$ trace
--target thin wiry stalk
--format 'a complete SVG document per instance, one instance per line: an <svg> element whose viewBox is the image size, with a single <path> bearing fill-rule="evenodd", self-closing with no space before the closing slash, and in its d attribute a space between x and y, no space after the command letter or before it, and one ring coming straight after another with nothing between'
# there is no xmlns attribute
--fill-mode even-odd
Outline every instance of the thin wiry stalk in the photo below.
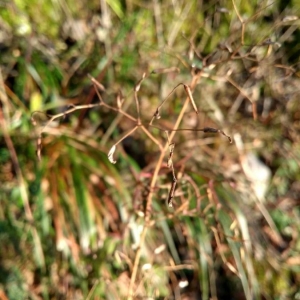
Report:
<svg viewBox="0 0 300 300"><path fill-rule="evenodd" d="M171 132L164 146L151 134L141 122L140 113L140 107L138 99L138 93L140 86L146 76L145 72L141 79L134 88L134 94L137 112L137 119L122 111L121 107L122 103L118 104L117 108L109 105L104 102L100 94L99 89L104 90L103 86L90 76L99 99L99 103L95 104L80 105L74 106L65 112L50 117L50 119L41 130L38 140L38 156L40 159L41 147L41 136L49 124L56 119L71 113L77 110L96 107L99 106L103 106L111 110L119 112L137 124L131 129L121 138L115 143L109 152L108 157L111 163L117 162L113 159L113 155L116 149L116 146L140 127L155 144L157 144L160 150L160 155L157 162L149 188L149 193L146 200L145 221L143 229L140 238L132 269L129 288L128 299L133 299L134 295L133 290L137 275L141 254L141 249L144 244L147 231L150 225L153 196L155 186L158 179L158 175L166 153L169 149L170 145L177 131L199 131L216 133L220 133L227 137L231 143L231 138L222 131L223 130L208 127L197 129L178 129L190 101L196 113L198 113L196 105L191 92L195 87L199 79L202 75L202 72L198 72L193 75L192 81L190 86L182 83L178 84L157 108L154 116L151 120L148 126L157 128L162 131ZM180 86L182 84L187 95L187 96L179 115L173 128L169 130L152 124L155 118L159 119L159 110L176 88ZM172 161L170 164L172 168L173 179L168 199L169 206L172 206L172 201L174 197L177 180ZM34 113L31 120L35 121L33 117Z"/></svg>
<svg viewBox="0 0 300 300"><path fill-rule="evenodd" d="M145 74L144 72L142 77L136 85L134 89L134 96L136 104L137 116L137 120L138 126L141 125L140 111L140 107L138 99L138 93L140 89L141 84L145 77L146 77L146 72Z"/></svg>
<svg viewBox="0 0 300 300"><path fill-rule="evenodd" d="M193 108L198 115L198 110L197 108L191 92L190 87L185 84L181 83L177 84L172 90L162 102L157 108L155 113L150 122L149 125L152 125L153 121L160 118L160 114L159 113L161 108L168 99L178 87L182 85L183 86L188 97L193 107Z"/></svg>
<svg viewBox="0 0 300 300"><path fill-rule="evenodd" d="M152 178L149 189L149 193L147 197L146 203L145 220L144 226L142 231L138 247L136 253L135 257L131 276L130 281L128 296L127 300L131 300L135 297L133 291L141 255L141 249L144 244L147 231L150 223L151 217L151 209L153 198L153 191L156 184L158 178L158 174L162 164L165 154L169 148L169 141L167 141L158 159ZM173 130L177 130L183 118L185 112L188 106L190 101L189 97L187 97L182 108L174 126ZM191 86L191 90L194 89L202 73L201 72L192 78ZM170 142L175 137L176 131L172 131L170 135Z"/></svg>
<svg viewBox="0 0 300 300"><path fill-rule="evenodd" d="M162 49L164 46L163 29L163 25L161 17L161 4L158 3L158 0L153 0L153 6L154 14L156 29L156 37L157 35L158 45L159 49Z"/></svg>
<svg viewBox="0 0 300 300"><path fill-rule="evenodd" d="M232 143L232 140L230 136L224 133L225 132L219 129L209 127L199 128L184 128L172 129L168 129L155 125L148 125L154 128L156 128L162 131L171 132L187 131L196 132L200 132L209 133L207 132L214 133L219 133L223 135L228 138L229 142Z"/></svg>
<svg viewBox="0 0 300 300"><path fill-rule="evenodd" d="M244 38L245 24L237 8L234 0L232 0L232 1L234 8L235 11L238 17L239 21L240 21L242 26L241 37L241 45L244 45Z"/></svg>
<svg viewBox="0 0 300 300"><path fill-rule="evenodd" d="M141 125L141 128L150 139L156 144L157 144L161 152L163 149L163 147L161 143L144 127L146 126Z"/></svg>
<svg viewBox="0 0 300 300"><path fill-rule="evenodd" d="M236 89L238 89L241 94L250 101L252 105L253 119L256 120L257 120L257 113L255 100L254 102L247 94L242 87L239 86L230 76L226 76L227 81L233 85Z"/></svg>
<svg viewBox="0 0 300 300"><path fill-rule="evenodd" d="M136 118L133 117L122 110L121 107L118 107L116 108L105 103L102 98L100 93L99 92L97 87L99 87L99 83L97 84L96 85L94 81L96 81L90 74L89 76L93 81L94 86L98 97L100 102L98 105L102 105L107 108L109 109L120 113L127 117L129 119L135 122L137 121ZM101 84L100 86L102 86Z"/></svg>
<svg viewBox="0 0 300 300"><path fill-rule="evenodd" d="M121 138L114 144L115 146L122 142L122 141L133 133L138 127L139 126L136 126L130 130Z"/></svg>

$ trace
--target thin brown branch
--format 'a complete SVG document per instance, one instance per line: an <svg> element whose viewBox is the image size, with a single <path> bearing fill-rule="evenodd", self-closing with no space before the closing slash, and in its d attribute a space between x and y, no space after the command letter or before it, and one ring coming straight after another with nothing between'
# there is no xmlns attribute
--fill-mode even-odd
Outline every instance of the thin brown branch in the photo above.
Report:
<svg viewBox="0 0 300 300"><path fill-rule="evenodd" d="M88 75L91 80L93 83L96 92L99 99L99 103L94 104L76 105L71 105L72 107L66 111L65 112L54 115L50 115L45 113L46 112L38 111L34 111L31 115L31 121L34 126L38 125L34 117L37 114L42 114L48 117L49 119L39 132L37 140L37 156L40 161L41 159L42 139L42 135L43 133L50 124L55 120L59 118L65 117L65 116L74 112L74 111L86 109L103 106L109 109L117 112L123 115L129 119L134 122L137 122L137 119L136 119L122 110L121 107L116 108L105 103L102 98L99 92L98 88L103 91L106 89L95 79L95 78L90 75ZM137 128L135 128L130 132L132 132ZM122 138L118 143L124 139Z"/></svg>
<svg viewBox="0 0 300 300"><path fill-rule="evenodd" d="M97 75L97 79L93 78L89 73L88 76L92 82L95 81L94 83L97 84L99 83L99 88L99 89L103 91L105 90L104 86L100 84L104 77L108 70L108 69L112 62L112 59L110 58L105 65L99 74ZM82 126L82 123L86 114L87 110L82 110L78 117L78 120L77 125L75 129L75 132L77 132L77 134ZM84 104L90 104L94 98L95 92L96 94L96 90L94 87L92 90L91 88L87 96L84 101Z"/></svg>
<svg viewBox="0 0 300 300"><path fill-rule="evenodd" d="M185 85L183 85L186 92L189 98L194 109L197 114L198 114L198 110L197 108L191 92L190 87L184 84Z"/></svg>
<svg viewBox="0 0 300 300"><path fill-rule="evenodd" d="M5 88L5 84L2 75L2 71L0 67L0 101L2 102L3 116L9 123L10 118L9 107L9 102L7 94Z"/></svg>
<svg viewBox="0 0 300 300"><path fill-rule="evenodd" d="M160 110L161 108L173 93L178 87L182 85L183 86L186 93L193 107L193 108L198 115L198 111L194 100L192 94L191 90L189 86L183 83L178 83L167 96L157 108L149 124L152 125L154 119L160 119Z"/></svg>
<svg viewBox="0 0 300 300"><path fill-rule="evenodd" d="M152 70L151 74L162 74L174 72L179 73L180 71L181 70L177 67L172 67L168 68L159 68Z"/></svg>
<svg viewBox="0 0 300 300"><path fill-rule="evenodd" d="M232 1L234 8L235 11L238 17L239 21L240 21L242 26L241 41L241 45L244 45L244 38L245 24L238 10L234 0L232 0Z"/></svg>
<svg viewBox="0 0 300 300"><path fill-rule="evenodd" d="M163 147L161 143L146 129L144 125L139 126L141 127L141 128L150 139L156 144L157 144L161 152L163 149Z"/></svg>
<svg viewBox="0 0 300 300"><path fill-rule="evenodd" d="M123 115L129 119L134 122L137 122L137 119L133 117L124 111L120 108L116 108L107 104L104 102L102 103L103 107L105 107L113 111L119 112L119 113Z"/></svg>
<svg viewBox="0 0 300 300"><path fill-rule="evenodd" d="M148 125L154 128L158 129L162 131L168 131L172 132L185 131L201 132L208 133L219 133L227 137L230 143L232 143L232 140L230 136L226 134L225 133L223 130L218 129L209 127L199 128L186 128L168 129L164 128L160 126L154 125Z"/></svg>
<svg viewBox="0 0 300 300"><path fill-rule="evenodd" d="M176 177L174 177L169 193L167 203L168 201L168 206L171 207L173 207L173 200L175 193L175 192L177 181L175 178Z"/></svg>
<svg viewBox="0 0 300 300"><path fill-rule="evenodd" d="M139 126L141 124L140 111L140 107L138 99L138 92L139 92L142 81L145 79L146 75L146 72L145 74L144 72L142 77L136 85L135 84L134 91L134 96L136 104L137 116L137 120Z"/></svg>
<svg viewBox="0 0 300 300"><path fill-rule="evenodd" d="M72 105L72 108L62 113L57 114L50 117L50 115L44 113L39 111L36 111L31 114L31 119L34 125L36 122L34 118L34 115L40 113L42 113L47 116L51 118L50 119L43 127L40 132L41 134L44 132L45 128L49 126L53 121L59 118L64 117L69 114L74 112L75 111L87 108L91 108L99 106L103 104L96 103L98 104L92 104L80 105L74 106L76 105Z"/></svg>
<svg viewBox="0 0 300 300"><path fill-rule="evenodd" d="M101 91L105 91L105 87L100 83L99 82L99 81L94 78L94 77L89 74L88 75L88 76L95 86L96 85Z"/></svg>
<svg viewBox="0 0 300 300"><path fill-rule="evenodd" d="M173 165L173 161L172 160L174 152L175 144L176 143L173 143L169 145L170 149L169 148L170 153L169 151L169 156L167 164L168 169L169 168Z"/></svg>
<svg viewBox="0 0 300 300"><path fill-rule="evenodd" d="M150 126L153 123L154 119L159 119L160 117L159 111L160 109L167 100L172 94L175 90L175 89L181 85L183 84L181 83L179 83L179 84L175 86L172 90L162 102L157 108L155 113L150 122Z"/></svg>
<svg viewBox="0 0 300 300"><path fill-rule="evenodd" d="M169 138L168 132L166 131L168 143L169 143L169 157L167 163L168 168L170 168L172 169L173 179L171 187L169 193L167 203L168 201L168 205L170 208L173 207L173 199L175 195L175 191L177 182L177 178L176 177L173 163L172 158L174 153L175 143L170 143Z"/></svg>
<svg viewBox="0 0 300 300"><path fill-rule="evenodd" d="M130 130L125 134L124 135L121 139L118 140L114 145L116 146L126 138L132 134L137 128L138 128L140 127L136 126Z"/></svg>
<svg viewBox="0 0 300 300"><path fill-rule="evenodd" d="M153 191L157 181L158 177L159 171L161 167L165 154L169 147L169 141L167 141L158 159L152 178L149 189L149 193L147 197L146 204L145 218L145 222L140 238L139 244L136 253L133 266L130 282L127 300L131 300L135 297L133 291L141 255L141 248L144 243L148 228L150 224L151 216L151 209L153 198ZM186 111L190 101L189 97L187 97L180 112L173 129L173 130L177 130L183 118L185 111ZM190 86L192 91L194 89L198 81L202 74L200 71L197 75L193 76L192 81ZM171 142L177 131L172 131L170 137Z"/></svg>
<svg viewBox="0 0 300 300"><path fill-rule="evenodd" d="M117 108L109 105L103 101L103 100L100 93L99 92L97 87L99 87L101 91L102 89L102 85L94 78L90 75L89 76L89 77L92 81L94 85L94 87L100 102L99 105L99 106L102 105L107 108L114 111L118 112L122 114L131 120L135 122L137 121L136 119L122 110L122 109L118 104L118 107ZM103 88L104 90L104 87Z"/></svg>
<svg viewBox="0 0 300 300"><path fill-rule="evenodd" d="M256 120L257 120L257 112L255 100L254 102L247 94L244 90L244 89L239 86L230 76L226 76L227 81L231 83L236 89L238 89L241 94L251 102L252 106L253 119Z"/></svg>

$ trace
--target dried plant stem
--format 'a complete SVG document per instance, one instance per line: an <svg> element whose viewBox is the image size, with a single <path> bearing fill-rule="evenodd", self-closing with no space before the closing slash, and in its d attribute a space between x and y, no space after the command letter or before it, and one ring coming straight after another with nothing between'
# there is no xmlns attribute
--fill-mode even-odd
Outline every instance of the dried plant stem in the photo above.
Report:
<svg viewBox="0 0 300 300"><path fill-rule="evenodd" d="M157 144L161 152L162 150L163 152L163 148L161 144L143 125L141 125L141 128L150 139L156 144Z"/></svg>
<svg viewBox="0 0 300 300"><path fill-rule="evenodd" d="M156 167L153 174L149 189L149 193L147 197L146 204L145 221L143 229L140 238L139 244L136 253L132 271L129 288L128 297L127 299L130 300L134 299L133 289L136 279L139 264L141 255L141 249L144 244L147 231L150 225L151 214L151 210L153 198L153 193L158 177L159 171L166 153L169 149L169 144L172 140L183 118L185 112L188 107L190 100L188 96L184 103L176 122L168 140L162 150L157 162ZM199 78L201 77L201 72L193 77L190 87L192 91L195 87Z"/></svg>
<svg viewBox="0 0 300 300"><path fill-rule="evenodd" d="M152 125L153 121L160 118L160 116L159 112L161 108L164 104L178 87L182 85L183 86L186 93L190 101L195 112L198 114L198 110L196 106L195 102L192 95L191 88L187 85L183 83L178 83L167 96L157 108L155 113L150 122L149 125Z"/></svg>
<svg viewBox="0 0 300 300"><path fill-rule="evenodd" d="M123 137L118 140L114 145L116 146L120 143L126 138L132 134L138 127L139 126L135 126L126 133L125 133Z"/></svg>
<svg viewBox="0 0 300 300"><path fill-rule="evenodd" d="M131 120L135 122L138 120L135 118L123 111L121 107L116 108L105 103L102 98L100 92L99 94L98 86L101 91L102 89L102 85L95 80L90 74L89 77L92 81L94 85L94 87L100 102L98 105L99 106L103 105L105 107L111 110L118 112L122 114Z"/></svg>
<svg viewBox="0 0 300 300"><path fill-rule="evenodd" d="M151 211L153 199L153 193L164 158L167 151L170 151L168 163L169 167L172 167L173 180L169 194L168 201L169 207L172 207L172 201L174 197L177 180L173 166L172 157L174 148L170 149L170 145L173 145L172 140L177 132L182 130L210 132L215 133L220 133L227 137L231 143L231 138L225 134L222 130L208 127L197 129L179 129L179 126L190 103L197 114L198 112L192 93L197 83L198 79L202 76L202 72L193 74L191 85L187 85L182 83L178 84L158 107L157 106L156 112L148 125L150 127L155 127L167 133L168 138L164 146L153 136L141 121L140 114L140 107L138 99L138 93L142 82L146 76L145 72L142 77L135 87L134 90L134 96L137 112L137 118L135 118L123 111L121 107L123 103L119 102L116 108L105 103L101 97L100 90L104 91L104 87L91 76L90 77L94 85L99 101L97 104L78 105L74 105L65 112L50 116L46 114L49 119L40 131L37 142L37 153L39 160L41 156L41 144L42 134L50 123L59 118L78 110L83 109L103 106L111 110L118 112L137 124L127 132L113 145L108 154L108 158L111 163L116 163L113 157L117 145L139 128L141 128L145 133L160 149L160 154L153 174L149 188L149 193L146 200L145 220L143 229L140 238L133 265L129 288L128 299L133 299L134 295L133 291L137 275L141 254L142 248L145 242L147 231L150 226L151 216ZM160 118L159 111L162 106L179 85L183 86L187 96L173 128L169 130L158 126L152 125L153 121ZM32 113L32 122L35 123L34 114L39 112Z"/></svg>
<svg viewBox="0 0 300 300"><path fill-rule="evenodd" d="M141 84L144 79L145 79L146 75L146 72L145 74L144 72L142 77L136 85L134 89L134 96L136 104L137 116L138 127L140 125L141 125L140 111L140 107L138 99L138 92L140 89Z"/></svg>
<svg viewBox="0 0 300 300"><path fill-rule="evenodd" d="M104 133L102 137L101 138L100 145L103 146L107 145L107 143L110 137L117 126L120 122L122 120L123 120L124 113L121 112L125 112L131 104L131 103L132 102L128 101L123 105L123 109L119 108L120 110L120 114L117 114L117 115L111 123L110 125ZM135 122L134 120L131 121Z"/></svg>
<svg viewBox="0 0 300 300"><path fill-rule="evenodd" d="M101 91L105 91L105 87L97 80L95 78L89 74L88 75L89 79L93 82L94 85L98 87ZM96 91L97 93L97 88Z"/></svg>
<svg viewBox="0 0 300 300"><path fill-rule="evenodd" d="M232 143L232 140L230 136L224 133L225 132L219 129L209 127L199 128L187 128L169 129L163 128L159 126L153 125L148 125L154 128L156 128L162 131L175 132L184 131L201 132L199 131L206 133L219 133L223 135L228 138L229 142Z"/></svg>
<svg viewBox="0 0 300 300"><path fill-rule="evenodd" d="M2 103L2 108L4 117L7 122L11 121L10 120L9 109L9 102L7 94L5 90L5 84L3 80L1 67L0 69L0 100Z"/></svg>
<svg viewBox="0 0 300 300"><path fill-rule="evenodd" d="M102 104L88 104L86 105L80 105L74 106L72 104L72 108L62 113L61 113L51 116L49 120L43 128L42 127L41 133L43 133L46 127L52 122L56 119L63 117L77 110L81 110L81 109L97 107L98 106ZM33 118L35 114L40 113L44 114L48 116L50 115L48 115L43 112L39 111L34 111L31 116L32 121L34 121L34 118Z"/></svg>
<svg viewBox="0 0 300 300"><path fill-rule="evenodd" d="M236 83L230 76L226 76L226 80L230 83L237 89L238 89L241 94L251 102L252 106L253 119L256 120L257 120L257 115L256 102L251 99L247 94L245 90Z"/></svg>
<svg viewBox="0 0 300 300"><path fill-rule="evenodd" d="M170 168L171 168L173 177L172 185L171 186L168 197L168 205L169 207L173 207L173 199L175 195L175 192L177 183L177 179L175 173L174 167L172 159L174 153L175 143L170 143L169 138L168 132L166 131L168 143L169 143L169 157L167 163L167 167Z"/></svg>
<svg viewBox="0 0 300 300"><path fill-rule="evenodd" d="M241 39L241 45L244 45L244 37L245 27L245 23L242 18L238 10L234 0L232 0L232 1L234 8L235 11L238 17L239 21L240 21L242 26Z"/></svg>

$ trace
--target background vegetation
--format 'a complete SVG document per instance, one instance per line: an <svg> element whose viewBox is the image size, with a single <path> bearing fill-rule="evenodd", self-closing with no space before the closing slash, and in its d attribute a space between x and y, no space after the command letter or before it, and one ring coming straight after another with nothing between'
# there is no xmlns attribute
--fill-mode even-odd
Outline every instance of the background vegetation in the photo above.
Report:
<svg viewBox="0 0 300 300"><path fill-rule="evenodd" d="M300 299L300 246L299 239L300 217L300 115L299 104L300 5L298 1L138 1L6 0L0 2L0 46L1 50L0 97L0 299L273 299ZM109 151L135 124L135 120L127 118L122 111L137 119L135 94L138 98L142 124L151 133L151 137L140 127L117 146L114 154L117 164L111 164L107 156ZM148 125L158 106L179 83L190 85L199 114L195 113L183 86L177 87L160 110L161 118L152 123L163 130ZM172 208L166 204L173 179L172 168L168 168L169 145L165 129L175 144L172 160L177 181ZM219 128L232 137L232 145L224 136L195 130L204 127ZM75 105L91 105L91 109L80 109L67 113ZM46 126L40 140L39 134L51 116L61 115ZM194 129L187 131L170 131L180 119L179 128ZM92 75L101 85L95 86L87 74ZM145 72L146 76L136 93L137 85ZM97 91L105 103L100 105ZM41 149L41 161L36 155Z"/></svg>

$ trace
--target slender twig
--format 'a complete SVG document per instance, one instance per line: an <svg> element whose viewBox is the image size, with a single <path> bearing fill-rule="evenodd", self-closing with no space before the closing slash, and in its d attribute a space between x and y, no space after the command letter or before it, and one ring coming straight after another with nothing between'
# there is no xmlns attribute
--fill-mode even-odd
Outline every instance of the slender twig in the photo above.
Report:
<svg viewBox="0 0 300 300"><path fill-rule="evenodd" d="M87 108L90 108L97 107L103 104L99 103L101 104L96 104L77 105L72 105L72 108L71 108L66 111L65 112L54 115L50 115L40 111L34 111L31 115L31 119L34 124L36 123L35 118L34 120L34 115L41 113L47 116L48 117L50 117L50 119L43 127L41 131L42 134L47 126L48 127L50 123L59 118L65 117L65 116L74 112L75 111Z"/></svg>
<svg viewBox="0 0 300 300"><path fill-rule="evenodd" d="M119 112L132 121L136 123L134 127L127 132L113 145L108 154L108 158L112 164L113 163L117 162L112 158L118 144L119 144L126 138L132 134L140 127L145 133L160 149L160 154L149 187L149 193L146 200L145 221L143 229L140 238L133 265L129 288L128 299L133 299L134 295L133 291L137 275L141 254L142 248L145 242L146 234L151 222L151 210L155 186L158 179L158 175L162 165L166 152L169 150L168 166L172 168L172 172L173 178L167 201L169 206L172 207L173 200L177 183L175 172L172 159L174 150L174 145L172 141L175 135L179 131L199 131L216 133L220 133L228 138L231 143L231 138L222 131L222 130L209 127L201 128L178 128L181 122L190 102L196 113L199 113L192 95L192 91L195 87L199 78L203 75L201 70L198 74L194 74L190 86L180 82L169 94L157 108L154 116L148 125L146 126L141 122L140 109L138 98L138 94L142 82L146 76L145 72L140 81L136 85L134 89L134 97L136 105L137 114L137 118L133 117L122 110L122 103L118 102L116 108L105 103L102 98L100 92L105 90L103 86L99 83L91 76L90 77L99 99L99 102L95 104L79 105L74 105L64 113L60 113L52 116L45 114L49 119L40 131L37 141L37 154L39 159L41 155L42 134L49 125L55 120L71 113L77 110L103 106L111 110ZM155 118L159 118L159 111L173 92L182 85L187 95L185 101L173 128L169 129L164 128L152 124ZM164 146L152 135L146 127L151 127L156 128L162 131L171 132ZM35 122L34 115L42 112L36 112L32 114L32 121Z"/></svg>
<svg viewBox="0 0 300 300"><path fill-rule="evenodd" d="M251 102L252 106L253 119L256 120L257 120L257 115L256 102L251 99L244 90L244 89L237 84L230 76L226 76L227 81L233 85L236 89L238 89L241 94Z"/></svg>
<svg viewBox="0 0 300 300"><path fill-rule="evenodd" d="M124 135L124 136L117 141L114 145L116 146L126 138L132 134L137 128L138 130L138 126L136 126L131 129L125 134Z"/></svg>
<svg viewBox="0 0 300 300"><path fill-rule="evenodd" d="M89 300L90 300L93 295L94 292L98 285L100 281L100 279L99 279L95 280L95 281L86 298L84 299Z"/></svg>
<svg viewBox="0 0 300 300"><path fill-rule="evenodd" d="M158 177L159 171L161 167L165 154L169 147L169 142L167 141L158 159L152 178L149 189L149 193L147 197L146 203L145 220L144 226L141 234L139 244L136 253L135 257L131 276L130 281L128 296L128 300L132 300L134 296L133 291L136 278L141 255L141 248L145 241L146 234L148 229L151 218L151 209L153 198L153 191L157 181ZM185 111L186 111L190 101L189 97L187 97L180 112L173 129L173 130L177 130L183 118ZM202 74L200 71L197 75L193 76L192 81L190 86L191 90L193 90ZM176 131L172 131L169 138L171 142L176 132Z"/></svg>
<svg viewBox="0 0 300 300"><path fill-rule="evenodd" d="M167 202L169 207L173 207L173 199L175 195L175 191L177 182L177 178L176 177L173 163L172 158L174 153L175 143L170 143L168 132L167 130L166 132L167 138L169 145L169 157L167 163L167 167L172 169L172 173L173 177L172 184L169 193Z"/></svg>
<svg viewBox="0 0 300 300"><path fill-rule="evenodd" d="M135 118L123 111L121 107L119 105L117 108L109 105L104 102L97 88L99 83L97 84L93 81L94 86L98 97L100 102L98 105L100 106L100 104L109 109L120 113L127 117L129 119L135 122L138 121ZM96 81L90 74L89 76L90 78Z"/></svg>
<svg viewBox="0 0 300 300"><path fill-rule="evenodd" d="M156 144L157 144L161 152L163 149L163 147L161 143L146 129L144 125L139 126L141 127L141 128L150 139Z"/></svg>
<svg viewBox="0 0 300 300"><path fill-rule="evenodd" d="M234 8L235 11L238 17L239 21L240 21L242 26L241 37L241 45L244 45L244 38L245 24L238 10L234 0L232 0L232 1Z"/></svg>
<svg viewBox="0 0 300 300"><path fill-rule="evenodd" d="M159 111L160 109L163 105L176 89L178 87L183 84L181 83L179 83L179 84L175 86L172 90L162 102L157 108L156 111L149 124L152 125L152 124L155 118L156 119L160 119L161 115L160 117Z"/></svg>
<svg viewBox="0 0 300 300"><path fill-rule="evenodd" d="M10 121L9 106L9 102L7 94L5 88L5 84L3 79L1 67L0 70L0 100L2 103L3 116L8 123Z"/></svg>
<svg viewBox="0 0 300 300"><path fill-rule="evenodd" d="M189 86L183 83L178 83L167 96L157 108L154 115L153 116L149 124L152 125L154 119L160 119L160 113L159 113L161 108L173 93L178 87L182 85L183 86L186 93L193 107L193 108L198 115L198 110L197 108L191 92L191 90Z"/></svg>
<svg viewBox="0 0 300 300"><path fill-rule="evenodd" d="M167 165L168 168L172 167L173 163L172 159L173 157L175 145L175 143L173 143L169 145L170 149L169 149L170 151L168 160Z"/></svg>
<svg viewBox="0 0 300 300"><path fill-rule="evenodd" d="M156 33L158 44L158 48L161 49L163 48L165 43L164 44L163 31L163 24L161 16L161 5L159 1L158 0L154 0L153 3L153 9L154 17L155 21Z"/></svg>
<svg viewBox="0 0 300 300"><path fill-rule="evenodd" d="M52 116L45 114L49 119L48 121L41 130L37 141L38 145L38 150L37 152L39 159L41 154L41 141L42 134L49 125L53 121L77 110L102 106L114 111L117 111L136 123L136 125L126 133L113 145L108 154L109 161L113 163L117 162L112 158L117 145L134 132L140 127L153 142L159 146L160 154L149 187L149 193L146 200L145 221L143 229L140 238L133 265L129 288L128 300L133 298L133 290L136 278L141 255L141 249L144 244L147 231L150 225L151 215L151 210L153 198L153 192L158 179L158 175L166 153L169 148L169 155L168 164L172 169L173 178L168 198L168 204L171 208L175 192L177 181L172 160L174 149L174 144L171 143L177 131L199 131L216 133L220 133L227 137L231 142L231 138L222 131L222 130L209 127L192 129L188 128L179 129L179 126L187 109L190 101L196 113L199 113L192 95L192 91L195 87L199 78L202 76L202 72L199 73L194 75L190 86L182 83L179 83L157 108L155 115L147 126L157 128L162 131L171 132L164 146L150 133L146 126L142 124L140 116L140 107L138 99L138 91L140 90L140 86L146 75L144 72L142 79L137 84L134 89L134 94L137 112L137 119L128 114L121 109L122 105L118 102L117 108L104 103L99 90L104 90L103 86L90 76L99 99L99 103L95 104L79 105L74 105L64 113L60 113ZM152 124L155 118L159 118L159 111L162 106L170 96L181 84L183 86L187 96L174 126L172 129L166 129ZM32 114L32 121L35 122L34 115L41 112L36 112Z"/></svg>
<svg viewBox="0 0 300 300"><path fill-rule="evenodd" d="M100 104L96 104L76 105L78 106L73 105L70 109L62 113L57 114L52 116L43 112L39 111L34 111L31 115L31 121L34 126L38 124L37 123L34 117L37 114L42 114L50 118L46 123L41 129L39 132L37 140L37 156L40 161L41 159L42 137L43 132L44 132L49 125L55 120L59 118L64 117L69 114L77 110L79 110L87 108L91 108L96 107L101 105L103 103L98 103Z"/></svg>
<svg viewBox="0 0 300 300"><path fill-rule="evenodd" d="M167 203L168 201L168 205L171 209L173 206L173 200L175 193L176 186L177 182L177 179L175 177L175 175L174 175L171 187L169 193Z"/></svg>
<svg viewBox="0 0 300 300"><path fill-rule="evenodd" d="M154 128L158 129L162 131L168 131L172 132L187 131L199 132L210 133L219 133L227 137L230 143L232 143L232 138L223 131L222 130L210 127L198 128L186 128L168 129L164 128L160 126L154 125L148 125Z"/></svg>
<svg viewBox="0 0 300 300"><path fill-rule="evenodd" d="M137 120L138 124L137 124L138 126L141 125L140 110L140 108L138 98L138 92L139 92L142 81L145 79L146 75L146 72L145 74L144 72L142 77L136 85L135 84L134 91L134 96L136 104L137 114Z"/></svg>
<svg viewBox="0 0 300 300"><path fill-rule="evenodd" d="M179 73L180 71L181 70L177 67L172 67L168 68L161 68L153 69L151 73L152 74L164 74L166 73L175 72Z"/></svg>
<svg viewBox="0 0 300 300"><path fill-rule="evenodd" d="M100 83L99 82L99 81L94 78L94 77L89 74L88 75L89 79L91 80L93 84L97 86L101 91L105 91L105 87Z"/></svg>

